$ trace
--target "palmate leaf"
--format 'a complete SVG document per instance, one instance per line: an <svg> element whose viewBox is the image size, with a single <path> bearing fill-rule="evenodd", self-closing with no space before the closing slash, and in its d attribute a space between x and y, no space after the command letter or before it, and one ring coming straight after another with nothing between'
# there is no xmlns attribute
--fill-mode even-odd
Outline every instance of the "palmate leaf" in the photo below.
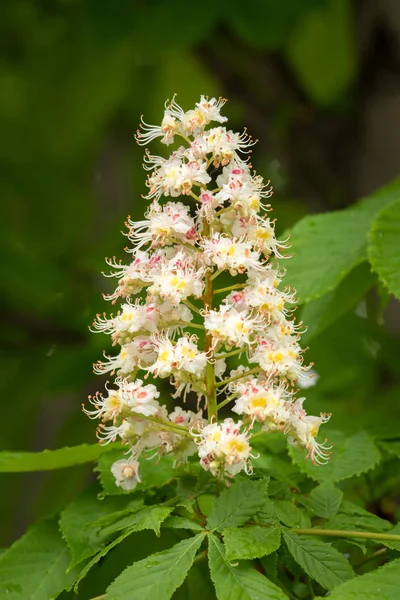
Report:
<svg viewBox="0 0 400 600"><path fill-rule="evenodd" d="M62 591L73 585L77 572L66 573L70 560L69 550L58 529L56 518L43 521L30 528L27 533L0 556L0 598L12 600L49 600L54 598Z"/></svg>
<svg viewBox="0 0 400 600"><path fill-rule="evenodd" d="M268 579L255 570L250 564L242 563L238 566L233 566L228 560L226 556L224 547L214 535L209 535L209 563L211 578L215 587L218 600L287 600L287 596L274 584Z"/></svg>
<svg viewBox="0 0 400 600"><path fill-rule="evenodd" d="M260 510L266 499L266 489L261 482L249 481L239 481L223 491L212 507L208 518L207 525L208 529L213 529L217 528L221 530L227 527L236 527L242 525Z"/></svg>
<svg viewBox="0 0 400 600"><path fill-rule="evenodd" d="M343 480L360 474L368 471L377 465L381 457L378 449L374 443L373 439L365 432L360 432L348 437L341 433L333 431L329 433L329 442L333 444L333 452L330 462L323 466L313 465L312 461L306 458L306 451L300 452L292 446L288 449L294 463L299 466L301 470L313 479L319 482L324 482L328 481L335 482Z"/></svg>
<svg viewBox="0 0 400 600"><path fill-rule="evenodd" d="M328 481L321 484L312 490L308 497L301 500L301 502L315 513L315 515L328 519L334 517L338 511L343 499L343 492L335 487L330 481Z"/></svg>
<svg viewBox="0 0 400 600"><path fill-rule="evenodd" d="M55 450L45 450L41 452L0 452L0 472L20 472L39 471L59 469L96 461L102 455L113 450L117 446L121 444L110 444L106 446L102 446L98 444L82 444L74 447L66 447Z"/></svg>
<svg viewBox="0 0 400 600"><path fill-rule="evenodd" d="M226 551L226 556L229 561L237 559L247 559L249 560L261 557L276 551L280 547L281 535L280 530L276 527L263 527L254 525L240 528L228 528L223 531L224 543Z"/></svg>
<svg viewBox="0 0 400 600"><path fill-rule="evenodd" d="M289 551L295 560L304 570L307 574L318 582L323 587L330 590L339 584L351 579L354 575L351 565L340 552L328 544L319 539L306 536L301 536L292 531L284 530L283 535Z"/></svg>
<svg viewBox="0 0 400 600"><path fill-rule="evenodd" d="M183 582L192 564L196 554L204 538L204 533L196 536L183 540L168 550L152 555L136 563L124 570L120 576L110 585L106 592L106 600L125 600L130 597L136 600L169 600L175 591Z"/></svg>
<svg viewBox="0 0 400 600"><path fill-rule="evenodd" d="M369 241L368 254L372 267L388 290L398 298L400 298L400 200L397 201L384 208L373 222L369 235Z"/></svg>
<svg viewBox="0 0 400 600"><path fill-rule="evenodd" d="M399 600L400 566L400 559L397 559L373 571L358 577L337 587L329 596L329 600Z"/></svg>
<svg viewBox="0 0 400 600"><path fill-rule="evenodd" d="M384 207L398 198L400 191L400 180L396 180L380 190L372 196L349 209L305 217L298 222L290 232L291 249L294 255L285 265L287 272L287 282L296 289L302 303L307 303L334 289L354 267L367 259L367 235L371 224L377 213Z"/></svg>

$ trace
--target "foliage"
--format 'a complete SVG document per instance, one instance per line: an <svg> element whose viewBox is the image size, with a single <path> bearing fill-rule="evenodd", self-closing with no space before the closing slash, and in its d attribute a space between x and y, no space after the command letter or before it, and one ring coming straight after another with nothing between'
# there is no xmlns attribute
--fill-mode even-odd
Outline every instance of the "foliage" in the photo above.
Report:
<svg viewBox="0 0 400 600"><path fill-rule="evenodd" d="M400 181L395 181L347 208L329 201L319 207L340 209L300 218L313 205L283 185L276 211L287 227L294 257L287 263L287 282L298 291L310 359L315 362L317 384L304 392L316 412L325 408L334 414L325 432L333 446L331 463L316 467L294 448L287 449L279 434L259 437L254 472L222 490L193 464L175 468L169 458L142 462L143 482L131 493L116 487L109 465L124 455L119 447L93 444L92 428L78 411L84 395L95 388L87 373L103 342L84 333L93 313L100 310L96 273L102 269L102 257L117 252L119 229L127 211L135 217L142 213L136 170L141 158L130 137L145 106L151 121L161 100L177 91L184 106L205 90L219 96L221 84L205 63L207 45L226 66L234 61L244 74L256 52L283 60L302 99L281 104L271 118L272 135L286 135L288 122L296 113L306 120L320 110L325 117L348 110L358 69L350 2L342 0L233 3L229 11L220 3L206 1L195 21L182 0L139 3L134 11L126 3L62 2L50 7L49 3L16 2L2 8L5 57L0 73L4 93L0 102L2 181L1 277L3 318L2 395L4 408L1 447L3 546L22 533L29 521L39 520L0 555L0 596L12 600L81 599L105 593L105 599L133 598L306 599L328 597L339 600L397 600L400 576L399 484L400 352L395 328L388 328L385 308L400 298ZM255 97L271 84L264 73L248 92ZM229 108L238 123L245 108L237 98ZM223 31L228 31L241 55L232 55ZM89 463L94 463L98 482L92 483ZM273 170L266 154L261 166ZM326 176L326 195L334 186ZM232 369L240 363L232 356Z"/></svg>

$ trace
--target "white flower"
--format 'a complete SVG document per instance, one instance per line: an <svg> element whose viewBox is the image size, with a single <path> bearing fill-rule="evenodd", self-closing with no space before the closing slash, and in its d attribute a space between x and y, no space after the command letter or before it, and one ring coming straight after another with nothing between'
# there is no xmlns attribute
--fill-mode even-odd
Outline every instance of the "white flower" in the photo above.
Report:
<svg viewBox="0 0 400 600"><path fill-rule="evenodd" d="M252 243L239 239L232 239L226 236L222 236L216 232L211 239L203 239L201 243L204 250L204 257L206 264L215 264L219 270L224 270L228 269L232 275L243 273L248 269L262 270L263 266L260 262L260 256L258 252L252 250Z"/></svg>
<svg viewBox="0 0 400 600"><path fill-rule="evenodd" d="M160 406L156 399L161 395L153 384L150 384L143 386L143 382L141 379L137 379L131 383L124 379L120 383L119 393L124 403L132 411L147 416L155 415L159 411Z"/></svg>
<svg viewBox="0 0 400 600"><path fill-rule="evenodd" d="M202 135L205 142L206 150L206 154L211 153L213 157L213 164L217 167L221 165L223 166L229 164L233 158L238 158L235 151L239 151L247 153L249 148L255 144L245 130L243 133L239 134L232 131L227 131L225 127L217 127L207 131Z"/></svg>
<svg viewBox="0 0 400 600"><path fill-rule="evenodd" d="M120 415L123 407L123 403L119 395L117 390L109 390L106 385L108 396L105 398L99 391L93 396L89 396L90 403L94 406L94 410L88 410L83 407L83 410L88 417L93 419L98 418L105 421L114 419Z"/></svg>
<svg viewBox="0 0 400 600"><path fill-rule="evenodd" d="M181 301L187 299L190 295L197 298L201 296L204 288L204 282L202 278L204 273L203 269L195 270L189 267L177 268L170 264L161 269L161 273L153 275L153 283L148 289L148 293L152 295L158 295L163 298L167 298L176 307Z"/></svg>
<svg viewBox="0 0 400 600"><path fill-rule="evenodd" d="M148 367L148 370L157 377L164 378L170 376L174 368L176 368L176 359L174 351L174 344L168 337L160 335L154 338L153 341L158 353L157 359L154 364Z"/></svg>
<svg viewBox="0 0 400 600"><path fill-rule="evenodd" d="M162 159L158 157L151 157L152 161L159 165L148 178L146 183L150 190L146 198L159 200L162 196L168 196L177 197L181 195L187 195L194 185L206 185L212 180L207 171L207 162L199 158L195 158L190 151L180 148L167 159ZM150 162L149 155L146 162Z"/></svg>
<svg viewBox="0 0 400 600"><path fill-rule="evenodd" d="M233 476L242 470L247 472L251 471L250 457L252 459L251 448L248 442L248 432L240 432L242 421L235 422L229 418L224 420L221 424L213 423L206 426L197 434L193 434L198 447L198 452L200 459L200 463L205 470L210 470L213 475L222 475Z"/></svg>
<svg viewBox="0 0 400 600"><path fill-rule="evenodd" d="M178 339L174 349L174 354L176 358L177 366L177 370L183 370L194 375L199 378L202 376L207 363L207 355L199 350L193 340L194 336L192 338L184 337Z"/></svg>
<svg viewBox="0 0 400 600"><path fill-rule="evenodd" d="M160 136L161 142L167 145L173 143L175 135L192 135L194 132L199 131L212 121L222 122L226 121L226 117L221 117L220 110L227 100L221 98L217 100L214 98L209 99L201 95L200 102L196 104L196 108L185 113L181 107L175 102L175 95L171 102L166 101L164 115L161 126L157 126L149 125L142 120L142 122L136 136L137 142L141 145L145 145Z"/></svg>
<svg viewBox="0 0 400 600"><path fill-rule="evenodd" d="M100 361L94 365L94 372L99 375L109 372L113 375L115 371L119 376L126 376L130 374L142 364L149 364L156 359L156 355L154 351L154 347L149 337L137 335L133 341L122 346L120 353L116 356L110 356L104 355L107 361L103 362Z"/></svg>
<svg viewBox="0 0 400 600"><path fill-rule="evenodd" d="M304 369L302 365L301 350L297 343L281 344L269 340L264 338L260 340L252 357L250 362L255 362L259 364L261 368L271 375L277 375L285 377L291 380L295 380Z"/></svg>
<svg viewBox="0 0 400 600"><path fill-rule="evenodd" d="M130 490L134 489L141 480L139 474L139 465L138 461L130 459L127 460L123 459L112 464L111 471L114 476L116 480L115 482L117 486L125 490Z"/></svg>
<svg viewBox="0 0 400 600"><path fill-rule="evenodd" d="M322 464L330 460L330 452L331 446L327 446L326 441L322 444L317 442L315 438L318 436L320 425L329 421L330 414L321 414L319 417L307 415L303 407L304 398L300 398L293 404L291 417L288 432L295 442L306 448L310 457L314 463Z"/></svg>
<svg viewBox="0 0 400 600"><path fill-rule="evenodd" d="M179 243L194 244L197 236L194 220L190 217L189 208L179 202L168 202L162 206L155 202L153 202L147 215L147 219L142 221L134 222L129 219L128 223L131 229L128 238L135 244L137 249L150 242L153 247L169 245Z"/></svg>
<svg viewBox="0 0 400 600"><path fill-rule="evenodd" d="M252 342L252 336L257 326L260 322L256 317L252 317L245 312L239 312L234 308L230 306L226 306L222 305L219 310L212 310L207 313L204 320L204 327L210 332L214 339L214 346L219 342L232 346L242 347L248 345Z"/></svg>
<svg viewBox="0 0 400 600"><path fill-rule="evenodd" d="M290 417L289 402L290 396L284 386L276 386L270 385L266 382L261 382L255 379L242 383L238 384L234 387L240 395L235 401L235 405L232 410L239 414L245 414L258 421L263 422L270 419L271 425L275 424L278 426L285 424Z"/></svg>

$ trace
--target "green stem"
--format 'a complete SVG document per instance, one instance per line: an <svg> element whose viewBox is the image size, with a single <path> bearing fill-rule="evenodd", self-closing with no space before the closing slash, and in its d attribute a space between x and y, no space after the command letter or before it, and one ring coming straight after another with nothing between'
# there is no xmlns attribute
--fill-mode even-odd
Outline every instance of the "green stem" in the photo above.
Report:
<svg viewBox="0 0 400 600"><path fill-rule="evenodd" d="M312 528L292 528L290 530L298 534L303 535L312 535L332 537L340 537L355 538L368 539L385 540L400 541L400 535L398 534L379 533L371 532L352 531L342 530L335 530Z"/></svg>
<svg viewBox="0 0 400 600"><path fill-rule="evenodd" d="M204 330L204 326L199 324L188 322L178 322L173 325L176 326L190 327L201 330Z"/></svg>
<svg viewBox="0 0 400 600"><path fill-rule="evenodd" d="M218 413L217 406L216 393L215 370L214 363L209 360L207 362L205 374L207 395L207 405L208 419L210 422L215 419L217 422ZM205 289L203 297L204 308L207 310L212 310L213 294L213 287L212 280L213 276L210 270L207 270L205 277ZM204 350L207 354L211 352L213 344L213 339L211 333L207 332L205 336L204 345ZM203 232L206 237L210 235L210 225L205 218L203 221Z"/></svg>
<svg viewBox="0 0 400 600"><path fill-rule="evenodd" d="M235 350L215 356L216 360L224 359L229 357L232 356L245 352L246 351L242 348Z"/></svg>
<svg viewBox="0 0 400 600"><path fill-rule="evenodd" d="M221 270L218 270L214 273L211 275L210 280L212 281L217 277L223 272L223 269L219 269Z"/></svg>
<svg viewBox="0 0 400 600"><path fill-rule="evenodd" d="M221 381L216 383L216 387L218 387L226 385L232 382L246 377L252 374L253 374L257 373L260 369L260 367L255 367L255 368L248 370L243 373L227 379Z"/></svg>
<svg viewBox="0 0 400 600"><path fill-rule="evenodd" d="M150 416L145 416L144 418L159 425L161 427L172 432L188 437L191 437L191 435L188 430L188 429L179 425L171 423L161 420L156 417Z"/></svg>
<svg viewBox="0 0 400 600"><path fill-rule="evenodd" d="M183 303L189 308L193 311L200 315L201 315L201 313L199 309L187 299L183 300Z"/></svg>
<svg viewBox="0 0 400 600"><path fill-rule="evenodd" d="M223 408L225 406L239 395L236 393L234 393L226 398L226 399L217 405L217 409Z"/></svg>
<svg viewBox="0 0 400 600"><path fill-rule="evenodd" d="M91 599L92 600L103 600L107 597L106 596L105 594L98 596Z"/></svg>
<svg viewBox="0 0 400 600"><path fill-rule="evenodd" d="M230 291L232 291L236 289L240 289L246 287L247 284L237 284L223 288L218 289L214 291L214 294L218 294L223 293Z"/></svg>
<svg viewBox="0 0 400 600"><path fill-rule="evenodd" d="M178 133L180 134L176 134L178 135L184 139L190 146L192 142L191 141L188 137L181 133Z"/></svg>
<svg viewBox="0 0 400 600"><path fill-rule="evenodd" d="M189 192L189 195L193 197L197 202L201 202L200 201L199 195L198 197L191 189Z"/></svg>
<svg viewBox="0 0 400 600"><path fill-rule="evenodd" d="M362 559L357 565L355 565L354 569L358 569L358 568L375 559L375 558L379 558L387 553L387 548L380 548L378 550Z"/></svg>

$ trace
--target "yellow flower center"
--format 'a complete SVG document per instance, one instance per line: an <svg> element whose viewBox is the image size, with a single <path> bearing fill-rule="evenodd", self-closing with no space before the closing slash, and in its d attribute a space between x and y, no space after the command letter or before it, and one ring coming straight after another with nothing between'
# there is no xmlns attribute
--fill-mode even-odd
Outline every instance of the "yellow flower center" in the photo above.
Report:
<svg viewBox="0 0 400 600"><path fill-rule="evenodd" d="M175 276L171 278L170 282L171 286L179 290L183 289L185 286L185 281L176 276Z"/></svg>
<svg viewBox="0 0 400 600"><path fill-rule="evenodd" d="M239 439L230 439L228 443L228 448L229 452L238 453L242 453L248 450L248 446L247 442L244 441Z"/></svg>
<svg viewBox="0 0 400 600"><path fill-rule="evenodd" d="M169 358L170 352L167 350L163 350L159 356L159 360L165 361Z"/></svg>

